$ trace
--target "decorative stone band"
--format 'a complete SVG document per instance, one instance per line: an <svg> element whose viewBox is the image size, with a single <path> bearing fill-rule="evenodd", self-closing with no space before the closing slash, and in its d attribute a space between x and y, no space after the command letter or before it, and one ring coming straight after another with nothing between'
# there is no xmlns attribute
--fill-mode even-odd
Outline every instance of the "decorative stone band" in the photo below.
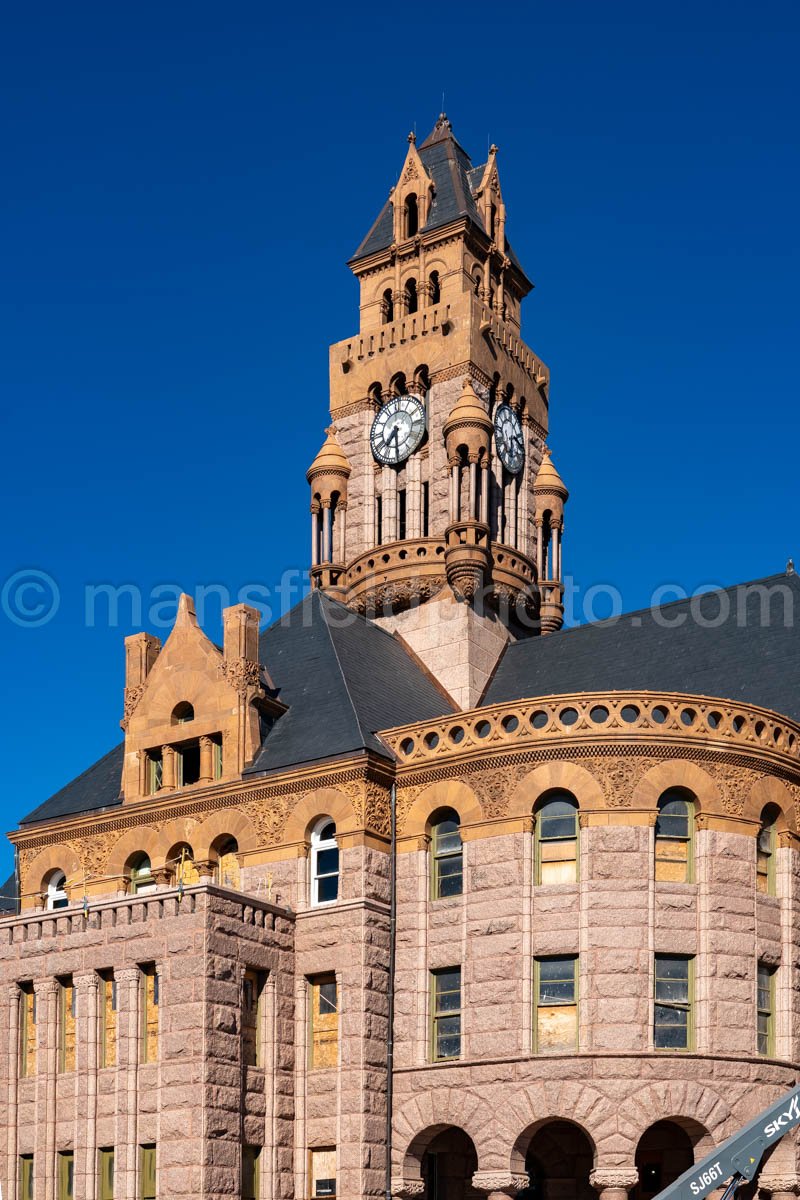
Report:
<svg viewBox="0 0 800 1200"><path fill-rule="evenodd" d="M393 1177L391 1183L391 1194L401 1200L416 1200L424 1195L425 1189L425 1182L421 1179L416 1179L412 1180L401 1177Z"/></svg>
<svg viewBox="0 0 800 1200"><path fill-rule="evenodd" d="M492 706L443 719L399 727L381 733L403 766L417 766L457 758L463 760L470 750L496 750L501 747L519 748L523 745L546 745L630 738L640 744L653 742L698 745L758 752L758 756L796 767L800 761L800 726L766 709L717 699L676 693L620 692L567 694Z"/></svg>
<svg viewBox="0 0 800 1200"><path fill-rule="evenodd" d="M787 1194L800 1194L800 1181L795 1173L782 1175L774 1174L761 1174L758 1178L758 1186L760 1190L772 1196L782 1193Z"/></svg>
<svg viewBox="0 0 800 1200"><path fill-rule="evenodd" d="M615 1192L620 1191L626 1193L638 1183L639 1178L637 1169L619 1168L596 1168L590 1172L590 1183L595 1190L602 1193L609 1191Z"/></svg>
<svg viewBox="0 0 800 1200"><path fill-rule="evenodd" d="M498 1194L506 1196L512 1196L530 1184L527 1175L520 1175L503 1172L483 1171L476 1171L472 1178L472 1188L487 1195Z"/></svg>

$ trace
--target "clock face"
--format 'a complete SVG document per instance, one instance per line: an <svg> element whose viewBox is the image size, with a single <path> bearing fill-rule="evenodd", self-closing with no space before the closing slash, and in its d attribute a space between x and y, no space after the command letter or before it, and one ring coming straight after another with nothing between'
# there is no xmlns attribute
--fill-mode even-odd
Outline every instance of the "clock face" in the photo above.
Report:
<svg viewBox="0 0 800 1200"><path fill-rule="evenodd" d="M417 397L405 395L390 400L377 414L371 429L370 439L373 456L378 462L389 465L396 465L406 460L420 445L426 430L425 408Z"/></svg>
<svg viewBox="0 0 800 1200"><path fill-rule="evenodd" d="M524 461L524 442L521 424L518 416L508 404L501 404L495 412L494 423L495 441L498 454L503 464L511 474L517 474L522 468Z"/></svg>

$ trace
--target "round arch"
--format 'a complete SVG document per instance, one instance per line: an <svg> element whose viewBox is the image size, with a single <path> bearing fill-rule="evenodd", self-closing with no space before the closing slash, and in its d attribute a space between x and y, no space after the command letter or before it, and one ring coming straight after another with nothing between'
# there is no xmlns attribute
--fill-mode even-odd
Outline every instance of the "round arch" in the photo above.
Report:
<svg viewBox="0 0 800 1200"><path fill-rule="evenodd" d="M711 775L696 764L680 758L663 762L653 767L644 774L634 790L632 801L632 808L649 810L656 814L659 799L667 790L682 789L692 794L696 813L714 810L721 811L721 798L718 786Z"/></svg>
<svg viewBox="0 0 800 1200"><path fill-rule="evenodd" d="M69 895L70 888L76 881L77 876L82 877L80 862L73 847L66 844L59 844L46 847L37 855L28 867L24 869L21 889L29 904L46 891L48 879L56 871L63 871L66 877L66 890Z"/></svg>
<svg viewBox="0 0 800 1200"><path fill-rule="evenodd" d="M420 1180L421 1176L422 1157L435 1137L447 1129L460 1129L469 1138L476 1150L479 1168L484 1168L479 1141L491 1136L485 1108L475 1095L453 1088L436 1088L413 1097L400 1109L395 1118L395 1136L393 1140L393 1172L408 1181Z"/></svg>
<svg viewBox="0 0 800 1200"><path fill-rule="evenodd" d="M524 776L517 785L510 799L509 816L531 816L536 803L543 794L552 790L567 791L573 795L581 812L602 810L608 807L604 791L596 778L584 767L577 763L567 761L542 764Z"/></svg>
<svg viewBox="0 0 800 1200"><path fill-rule="evenodd" d="M228 836L236 839L239 853L248 853L258 848L258 839L254 826L247 816L240 809L224 809L211 814L193 831L193 844L197 861L208 861L214 857L214 844L221 838Z"/></svg>
<svg viewBox="0 0 800 1200"><path fill-rule="evenodd" d="M772 776L763 776L754 780L748 795L743 816L756 824L760 824L762 812L767 805L773 805L779 812L776 822L777 832L797 832L797 824L792 796L784 783Z"/></svg>
<svg viewBox="0 0 800 1200"><path fill-rule="evenodd" d="M106 873L110 882L117 879L121 884L129 859L140 851L148 856L152 866L157 861L161 842L159 833L150 826L142 826L131 830L121 836L112 848L107 861Z"/></svg>
<svg viewBox="0 0 800 1200"><path fill-rule="evenodd" d="M411 806L402 823L402 836L420 836L425 834L431 815L440 809L446 808L454 810L458 814L461 828L482 821L485 815L476 794L462 780L448 780L434 783L423 790Z"/></svg>
<svg viewBox="0 0 800 1200"><path fill-rule="evenodd" d="M157 870L166 866L174 847L179 844L185 843L192 847L194 856L197 852L194 840L194 835L198 825L197 819L191 818L176 818L164 825L158 834L157 841L150 856L153 869Z"/></svg>
<svg viewBox="0 0 800 1200"><path fill-rule="evenodd" d="M288 817L284 833L285 842L297 844L309 842L311 829L320 817L328 816L336 823L337 835L355 831L359 826L357 815L349 798L343 793L334 788L320 788L306 795L297 803Z"/></svg>
<svg viewBox="0 0 800 1200"><path fill-rule="evenodd" d="M712 1151L728 1134L732 1118L731 1111L724 1099L715 1091L705 1085L694 1082L666 1082L653 1084L637 1091L621 1104L619 1110L619 1132L630 1144L632 1158L641 1139L649 1128L660 1121L669 1121L684 1129L692 1141L696 1161Z"/></svg>

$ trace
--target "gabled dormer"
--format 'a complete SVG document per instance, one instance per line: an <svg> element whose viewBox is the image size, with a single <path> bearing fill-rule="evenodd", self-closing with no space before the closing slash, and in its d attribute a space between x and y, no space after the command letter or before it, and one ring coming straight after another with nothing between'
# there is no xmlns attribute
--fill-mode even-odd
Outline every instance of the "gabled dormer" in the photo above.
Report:
<svg viewBox="0 0 800 1200"><path fill-rule="evenodd" d="M121 725L125 732L123 788L125 803L198 786L236 780L261 747L265 722L283 711L268 674L258 660L259 613L256 609L240 604L223 611L224 636L222 649L215 645L200 628L191 597L181 595L175 624L163 648L158 639L144 632L126 638L126 676L124 716Z"/></svg>
<svg viewBox="0 0 800 1200"><path fill-rule="evenodd" d="M397 183L390 192L390 201L392 205L394 241L401 244L418 236L421 229L426 225L434 194L434 184L423 163L416 146L416 135L411 132L408 136L409 146L405 162Z"/></svg>

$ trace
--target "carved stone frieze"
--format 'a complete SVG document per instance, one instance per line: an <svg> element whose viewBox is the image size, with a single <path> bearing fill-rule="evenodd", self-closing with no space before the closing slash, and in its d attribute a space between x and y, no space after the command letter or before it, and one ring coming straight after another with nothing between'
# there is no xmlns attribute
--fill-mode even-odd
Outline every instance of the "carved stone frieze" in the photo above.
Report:
<svg viewBox="0 0 800 1200"><path fill-rule="evenodd" d="M132 687L126 687L124 690L124 706L123 718L120 723L123 730L127 730L129 721L136 709L141 699L147 684L143 683Z"/></svg>
<svg viewBox="0 0 800 1200"><path fill-rule="evenodd" d="M599 756L585 761L586 766L599 781L610 807L619 808L630 807L635 790L643 776L658 763L657 759L649 757L627 757Z"/></svg>
<svg viewBox="0 0 800 1200"><path fill-rule="evenodd" d="M222 676L237 692L240 698L245 698L250 691L264 692L261 683L261 666L260 662L243 659L222 660L219 670Z"/></svg>

